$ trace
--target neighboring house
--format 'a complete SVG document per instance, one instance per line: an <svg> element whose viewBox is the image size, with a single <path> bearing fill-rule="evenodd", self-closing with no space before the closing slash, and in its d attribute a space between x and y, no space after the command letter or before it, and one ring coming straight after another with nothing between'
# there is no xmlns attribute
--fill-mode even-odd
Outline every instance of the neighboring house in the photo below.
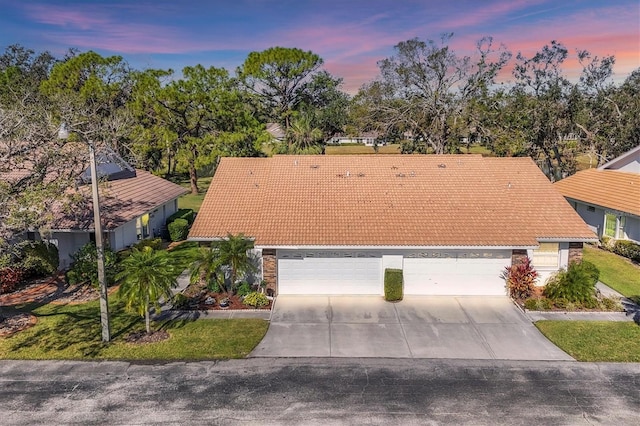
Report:
<svg viewBox="0 0 640 426"><path fill-rule="evenodd" d="M384 268L398 268L404 270L404 293L410 295L505 295L505 282L500 276L505 267L529 257L544 277L582 256L582 243L598 240L594 234L529 158L484 158L478 155L348 155L344 156L275 156L271 158L223 158L220 163L189 236L192 241L210 241L241 233L255 240L255 247L262 257L263 278L273 293L284 294L383 294Z"/></svg>
<svg viewBox="0 0 640 426"><path fill-rule="evenodd" d="M640 243L640 145L613 160L597 168L581 171L554 184L557 189L561 192L583 219L600 238L604 236L616 239L630 240Z"/></svg>
<svg viewBox="0 0 640 426"><path fill-rule="evenodd" d="M366 146L373 146L376 144L376 140L380 135L376 132L366 132L356 136L340 135L333 136L328 142L330 144L363 144ZM384 142L378 141L378 145L384 145Z"/></svg>
<svg viewBox="0 0 640 426"><path fill-rule="evenodd" d="M165 227L166 219L177 210L177 198L187 192L185 188L142 170L136 170L114 153L109 151L96 154L102 221L105 245L116 251L126 248L145 238L159 237ZM91 200L91 178L88 168L79 176L77 189L73 189L84 196L84 201L79 208L71 212L54 211L54 220L47 235L41 236L37 231L27 232L25 237L29 239L46 239L58 246L61 270L68 267L71 261L71 255L88 242L95 241L93 213L93 204Z"/></svg>
<svg viewBox="0 0 640 426"><path fill-rule="evenodd" d="M285 140L285 136L286 136L285 132L282 128L278 123L267 123L266 125L266 129L267 133L269 133L274 140L281 142Z"/></svg>

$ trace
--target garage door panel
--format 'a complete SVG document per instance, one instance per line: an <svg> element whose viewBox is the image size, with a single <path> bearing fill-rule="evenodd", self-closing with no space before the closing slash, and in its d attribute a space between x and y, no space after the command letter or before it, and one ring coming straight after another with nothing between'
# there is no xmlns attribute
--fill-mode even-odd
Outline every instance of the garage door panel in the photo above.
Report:
<svg viewBox="0 0 640 426"><path fill-rule="evenodd" d="M356 257L348 253L348 257L308 257L292 256L278 259L278 293L283 294L381 294L381 257Z"/></svg>
<svg viewBox="0 0 640 426"><path fill-rule="evenodd" d="M506 295L504 280L500 277L505 266L510 265L510 258L507 258L507 253L497 252L495 258L488 257L480 258L404 258L404 292L408 295Z"/></svg>

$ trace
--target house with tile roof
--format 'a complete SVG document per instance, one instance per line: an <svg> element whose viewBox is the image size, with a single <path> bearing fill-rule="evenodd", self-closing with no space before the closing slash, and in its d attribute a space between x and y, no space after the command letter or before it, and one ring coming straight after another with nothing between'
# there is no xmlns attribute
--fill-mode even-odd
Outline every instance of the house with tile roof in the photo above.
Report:
<svg viewBox="0 0 640 426"><path fill-rule="evenodd" d="M142 239L160 237L165 227L167 218L178 210L177 198L188 192L185 188L154 175L146 171L134 169L113 151L106 149L96 154L97 169L99 180L100 207L105 245L115 251L129 247ZM52 211L53 219L46 236L40 234L37 229L24 233L23 238L37 240L45 238L58 247L61 269L68 267L71 261L71 256L80 248L91 241L95 241L95 236L90 172L88 168L79 175L76 188L68 189L83 196L76 209L69 211L58 206L54 206ZM21 176L26 172L22 170L16 176ZM3 178L10 179L12 175L8 174Z"/></svg>
<svg viewBox="0 0 640 426"><path fill-rule="evenodd" d="M583 219L599 237L607 237L617 239L630 240L640 244L640 145L596 169L588 169L556 182L555 186L565 197Z"/></svg>
<svg viewBox="0 0 640 426"><path fill-rule="evenodd" d="M500 276L504 268L529 256L544 277L582 256L582 243L598 240L594 234L532 161L528 158L484 158L479 155L388 155L296 156L283 155L269 158L225 158L221 161L189 235L191 241L209 242L240 233L253 239L262 260L262 273L269 289L276 294L383 294L383 278L386 267L403 269L405 295L506 295L504 280Z"/></svg>

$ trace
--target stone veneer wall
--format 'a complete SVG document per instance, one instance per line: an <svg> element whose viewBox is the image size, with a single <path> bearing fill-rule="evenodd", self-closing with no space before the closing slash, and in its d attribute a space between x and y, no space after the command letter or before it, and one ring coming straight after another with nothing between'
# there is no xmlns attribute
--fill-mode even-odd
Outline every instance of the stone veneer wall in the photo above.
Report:
<svg viewBox="0 0 640 426"><path fill-rule="evenodd" d="M276 249L262 249L263 279L266 283L266 288L267 294L272 295L277 295L277 266Z"/></svg>
<svg viewBox="0 0 640 426"><path fill-rule="evenodd" d="M569 263L576 262L581 262L583 258L583 243L581 242L571 242L573 243L569 243L569 248L568 261Z"/></svg>
<svg viewBox="0 0 640 426"><path fill-rule="evenodd" d="M523 264L525 260L528 256L527 250L525 249L513 249L512 252L511 262L513 266L519 265Z"/></svg>

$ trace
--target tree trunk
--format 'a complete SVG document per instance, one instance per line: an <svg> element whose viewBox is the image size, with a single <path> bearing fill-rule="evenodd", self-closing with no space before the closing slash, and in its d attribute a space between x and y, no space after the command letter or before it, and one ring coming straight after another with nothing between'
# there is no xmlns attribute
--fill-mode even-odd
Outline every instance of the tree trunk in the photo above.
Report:
<svg viewBox="0 0 640 426"><path fill-rule="evenodd" d="M196 196L199 192L199 190L197 182L197 171L194 163L192 161L189 166L189 171L190 181L191 193Z"/></svg>
<svg viewBox="0 0 640 426"><path fill-rule="evenodd" d="M149 308L148 297L147 298L147 303L145 309L145 320L146 330L147 334L151 334L150 323L150 312Z"/></svg>

